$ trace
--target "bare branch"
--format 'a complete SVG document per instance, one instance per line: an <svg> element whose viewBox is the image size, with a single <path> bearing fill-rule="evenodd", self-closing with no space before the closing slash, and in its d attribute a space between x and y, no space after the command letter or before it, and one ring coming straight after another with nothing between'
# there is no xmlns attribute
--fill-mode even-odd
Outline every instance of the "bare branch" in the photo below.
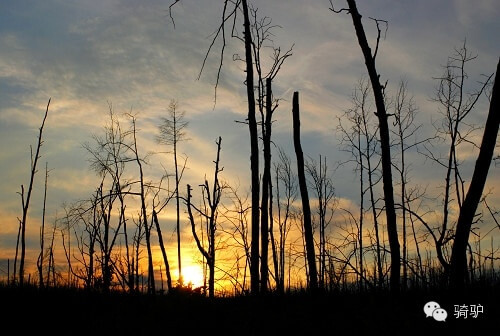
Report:
<svg viewBox="0 0 500 336"><path fill-rule="evenodd" d="M376 18L368 17L371 19L374 21L375 21L377 28L377 34L376 47L373 56L374 61L378 52L379 45L381 34L381 30L379 24L379 22L381 22L385 23L386 29L385 27L384 38L385 39L387 33L388 27L388 21L379 19L374 19Z"/></svg>
<svg viewBox="0 0 500 336"><path fill-rule="evenodd" d="M169 10L169 15L173 24L175 30L175 23L174 19L172 15L172 7L179 2L181 1L179 0L175 0L171 5L170 3Z"/></svg>
<svg viewBox="0 0 500 336"><path fill-rule="evenodd" d="M338 10L337 10L334 8L332 0L329 0L330 4L330 8L329 9L335 13L339 13L346 12L346 14L350 14L350 9L348 8L342 8Z"/></svg>

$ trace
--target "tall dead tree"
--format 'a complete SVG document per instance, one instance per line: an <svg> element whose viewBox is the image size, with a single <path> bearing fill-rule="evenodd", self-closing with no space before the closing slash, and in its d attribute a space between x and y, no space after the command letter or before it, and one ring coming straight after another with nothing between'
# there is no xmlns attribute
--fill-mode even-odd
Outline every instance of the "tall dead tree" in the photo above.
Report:
<svg viewBox="0 0 500 336"><path fill-rule="evenodd" d="M278 230L279 235L276 243L277 249L275 259L277 259L277 266L275 266L275 276L277 289L280 293L284 293L285 287L286 250L287 246L287 239L292 226L291 223L293 215L293 204L297 197L297 183L295 175L292 169L292 164L291 160L283 149L278 148L278 161L275 165L276 191L277 214ZM290 257L287 265L291 264ZM290 281L290 276L288 280Z"/></svg>
<svg viewBox="0 0 500 336"><path fill-rule="evenodd" d="M169 263L165 248L164 246L162 234L157 215L157 214L154 208L152 214L152 219L154 222L157 231L159 242L160 247L164 261L165 266L165 270L167 278L167 287L169 292L171 292L172 288L172 282Z"/></svg>
<svg viewBox="0 0 500 336"><path fill-rule="evenodd" d="M467 258L466 254L471 228L476 212L479 201L480 202L483 191L496 144L497 137L500 124L500 78L499 74L500 66L500 59L497 67L488 115L483 136L479 154L476 162L474 171L468 191L461 207L456 229L455 239L453 245L450 263L451 279L456 286L460 287L464 285L468 277L467 266Z"/></svg>
<svg viewBox="0 0 500 336"><path fill-rule="evenodd" d="M211 189L207 180L201 185L204 202L208 211L206 212L194 206L191 201L191 186L187 184L187 197L186 204L191 225L193 236L199 250L207 261L209 272L209 297L214 297L215 283L215 270L216 234L217 226L218 208L221 198L224 186L220 183L219 174L224 169L219 167L220 162L221 138L219 136L217 143L217 154L215 162L214 179ZM192 208L202 217L207 220L207 230L208 250L205 249L197 233L194 217Z"/></svg>
<svg viewBox="0 0 500 336"><path fill-rule="evenodd" d="M47 117L51 99L49 98L44 116L41 125L39 129L38 142L35 155L31 154L31 171L30 180L27 192L25 196L25 190L23 185L21 185L21 189L22 213L22 218L20 221L20 227L21 251L19 271L19 285L23 287L24 279L25 265L26 243L26 231L27 217L30 203L31 195L33 189L34 179L37 172L37 163L40 156L40 149L43 143L42 136L43 131L45 123Z"/></svg>
<svg viewBox="0 0 500 336"><path fill-rule="evenodd" d="M54 247L55 237L57 225L54 222L52 233L51 241L50 245L48 249L49 250L48 257L49 257L47 271L47 278L46 282L47 286L50 286L51 282L50 281L50 277L52 273L52 283L55 288L56 284L56 279L55 275L56 273L55 268Z"/></svg>
<svg viewBox="0 0 500 336"><path fill-rule="evenodd" d="M111 190L107 195L103 191L103 187L102 183L98 190L99 208L98 214L101 216L100 220L103 227L100 229L98 239L101 251L101 261L100 259L101 266L102 280L100 284L104 291L109 291L111 286L114 270L112 259L112 252L115 245L117 235L122 222L119 221L117 229L113 232L112 222L111 224L113 205L116 199Z"/></svg>
<svg viewBox="0 0 500 336"><path fill-rule="evenodd" d="M262 292L267 292L268 272L268 254L269 232L269 211L270 197L272 197L271 170L271 137L272 115L273 110L272 103L272 97L271 78L266 78L266 116L262 126L263 134L264 160L264 168L262 180L261 224L261 266L260 268L261 284L260 288Z"/></svg>
<svg viewBox="0 0 500 336"><path fill-rule="evenodd" d="M365 195L368 191L370 208L373 220L373 225L375 233L375 262L374 260L376 273L375 280L375 284L381 287L385 277L382 264L382 247L379 219L379 215L375 190L380 180L379 174L380 158L378 157L379 149L379 143L377 139L378 126L372 125L370 109L372 108L369 99L369 82L363 78L355 85L352 97L353 108L347 110L342 117L339 118L339 124L338 129L343 136L341 142L345 147L345 151L350 154L354 162L359 173L360 183L360 203L358 224L359 228L358 236L359 252L359 273L363 275L365 271L364 262L364 253L363 232L365 225L365 210L364 205ZM361 277L360 287L363 288L363 278ZM365 175L369 186L365 187Z"/></svg>
<svg viewBox="0 0 500 336"><path fill-rule="evenodd" d="M160 134L157 138L157 141L168 146L172 146L175 171L175 187L176 209L176 222L177 246L179 285L183 284L182 274L181 243L180 212L179 186L186 164L185 160L184 165L180 172L179 171L177 146L179 142L185 140L185 129L189 123L184 118L186 112L178 112L178 101L172 100L169 105L169 109L168 110L169 116L165 118L162 118L162 123L159 127Z"/></svg>
<svg viewBox="0 0 500 336"><path fill-rule="evenodd" d="M97 224L96 241L100 249L101 257L99 261L101 265L102 279L99 285L106 291L110 290L111 283L116 270L115 263L113 259L113 250L122 227L124 228L124 237L127 245L127 241L125 209L125 195L131 195L140 196L140 193L130 191L130 186L140 183L135 181L126 181L124 177L126 167L137 160L134 150L132 130L123 130L120 122L114 112L111 104L109 104L109 111L110 123L104 127L104 136L94 135L95 149L88 144L83 145L91 156L91 167L101 178L101 183L97 189L95 199L92 203L96 210L93 226ZM130 256L127 251L127 265L131 266ZM128 267L129 275L132 267ZM118 223L114 224L116 218ZM133 284L129 283L132 289Z"/></svg>
<svg viewBox="0 0 500 336"><path fill-rule="evenodd" d="M437 257L446 274L450 274L451 268L449 254L450 244L453 251L453 243L457 233L458 226L454 227L453 207L462 209L465 199L465 182L461 172L461 162L459 158L460 149L464 146L478 147L471 139L471 134L478 128L465 121L474 109L479 99L485 91L493 75L489 76L485 81L471 91L467 91L467 81L468 75L466 70L467 64L478 57L471 54L465 43L460 48L456 48L454 54L449 57L442 76L435 79L439 81L436 90L436 95L434 99L439 105L439 112L444 116L436 128L436 134L434 138L448 143L447 156L436 154L426 145L424 155L446 170L444 180L441 222L437 227L433 227L423 217L408 209L411 215L424 225L434 242ZM463 243L464 236L462 231L460 239ZM458 251L456 249L454 258L457 258ZM463 216L460 209L459 216Z"/></svg>
<svg viewBox="0 0 500 336"><path fill-rule="evenodd" d="M160 181L157 190L154 195L152 202L152 220L156 228L158 239L159 245L162 255L165 268L165 273L167 280L167 288L169 292L173 289L172 280L170 269L170 266L167 255L163 239L163 237L158 217L162 210L166 208L169 203L173 198L177 196L178 186L176 179L176 186L173 192L169 187L169 175L165 172ZM163 191L167 192L164 198L161 203L156 200L160 198L160 193ZM165 179L167 182L167 186L165 189L162 185ZM185 164L182 170L184 170Z"/></svg>
<svg viewBox="0 0 500 336"><path fill-rule="evenodd" d="M383 87L380 82L380 77L377 72L375 62L378 50L381 33L379 26L380 20L375 20L378 31L377 42L373 56L369 46L358 9L357 9L355 0L347 0L348 9L334 10L332 5L331 10L338 13L342 11L347 11L351 16L360 47L362 51L369 76L372 86L377 111L376 116L378 117L381 152L383 189L384 195L387 230L390 248L391 264L390 284L391 290L395 292L399 291L400 283L400 247L397 228L393 188L391 154L388 120L388 116L385 105Z"/></svg>
<svg viewBox="0 0 500 336"><path fill-rule="evenodd" d="M275 47L272 38L274 35L272 30L278 26L272 24L271 18L267 17L258 17L258 8L250 8L250 24L252 43L253 58L256 76L255 81L256 90L257 94L256 101L261 118L260 122L261 126L263 149L263 158L264 160L262 178L261 213L261 227L260 290L264 292L267 291L268 281L268 248L270 236L273 236L272 201L271 156L271 139L273 118L273 114L278 106L278 100L274 99L272 89L272 83L276 77L286 59L292 55L291 51L293 47L283 53L279 47ZM267 66L264 57L264 53L266 49L271 51L269 67ZM276 255L274 243L274 239L270 238L273 248L273 257ZM276 266L276 258L273 259Z"/></svg>
<svg viewBox="0 0 500 336"><path fill-rule="evenodd" d="M294 92L293 97L293 105L292 109L293 119L293 138L295 151L297 159L297 169L300 193L301 194L303 213L303 220L304 236L306 248L306 254L308 266L309 286L312 291L316 290L318 286L317 272L315 252L311 216L311 212L305 174L305 163L300 140L300 122L299 99L299 92Z"/></svg>
<svg viewBox="0 0 500 336"><path fill-rule="evenodd" d="M410 188L410 170L411 163L407 162L406 153L427 141L429 139L419 140L418 135L422 125L416 125L417 109L413 97L409 95L406 81L401 80L394 100L394 120L393 125L395 128L392 132L395 138L396 152L395 157L399 157L399 160L394 160L393 166L399 176L400 184L400 204L397 205L401 210L402 244L402 265L403 269L402 280L402 291L408 288L408 267L410 263L408 249L408 222L410 222L414 238L416 238L414 220L413 222L411 212L412 204L418 196L418 188ZM420 256L420 251L418 239L414 239L418 260L417 266L419 271L414 273L421 277Z"/></svg>
<svg viewBox="0 0 500 336"><path fill-rule="evenodd" d="M37 266L39 277L39 284L40 288L44 288L43 267L44 263L45 251L44 245L45 241L45 226L46 204L47 194L48 172L48 163L46 162L45 176L44 193L43 203L42 218L42 224L40 230L40 252L37 261Z"/></svg>
<svg viewBox="0 0 500 336"><path fill-rule="evenodd" d="M250 14L247 0L236 1L224 0L222 14L222 19L204 59L200 74L203 70L204 66L209 54L217 39L222 38L222 43L219 66L216 79L215 92L219 82L219 78L223 63L226 44L226 25L228 21L232 23L231 32L231 36L234 36L236 19L237 13L243 12L243 38L237 37L243 41L245 49L245 58L244 56L246 78L245 82L247 94L248 114L247 120L250 134L250 159L251 181L251 210L252 216L251 223L251 263L250 267L251 281L251 292L256 295L259 291L259 286L260 282L259 269L260 249L259 245L260 233L260 191L258 129L256 114L254 86L254 82L253 41L251 30ZM169 10L170 14L173 6L181 0L176 0L170 5Z"/></svg>
<svg viewBox="0 0 500 336"><path fill-rule="evenodd" d="M328 168L326 161L326 157L319 156L319 165L312 159L308 162L306 162L306 170L311 178L312 184L312 189L316 195L318 203L317 208L317 217L313 215L313 229L319 228L319 246L318 250L319 258L319 265L318 280L320 288L326 288L327 264L327 229L332 220L334 209L336 205L335 192L333 181L327 172Z"/></svg>
<svg viewBox="0 0 500 336"><path fill-rule="evenodd" d="M250 267L251 279L251 289L252 293L259 293L259 287L259 222L260 210L259 212L260 192L259 169L259 158L258 131L256 119L255 97L254 90L254 73L252 51L252 46L253 42L250 27L249 7L246 0L242 0L242 7L244 19L244 39L245 49L246 81L248 108L248 124L250 136L250 146L251 154L250 158L251 172L251 184L252 224L251 263Z"/></svg>
<svg viewBox="0 0 500 336"><path fill-rule="evenodd" d="M131 133L132 141L131 150L134 156L135 161L139 170L139 183L140 189L139 194L141 203L141 213L140 217L143 221L145 230L146 238L146 244L148 256L148 293L153 294L155 293L155 280L154 273L153 258L151 244L151 234L152 224L148 224L148 217L146 207L146 185L144 180L143 163L145 162L143 158L140 158L138 150L137 139L136 116L129 114L130 121L132 126Z"/></svg>

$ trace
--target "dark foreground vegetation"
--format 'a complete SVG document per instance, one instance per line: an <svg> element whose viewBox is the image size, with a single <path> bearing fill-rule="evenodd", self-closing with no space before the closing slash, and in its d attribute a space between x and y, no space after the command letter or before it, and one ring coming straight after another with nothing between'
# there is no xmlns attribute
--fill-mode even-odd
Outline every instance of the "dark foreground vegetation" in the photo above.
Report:
<svg viewBox="0 0 500 336"><path fill-rule="evenodd" d="M396 295L384 291L363 293L346 290L338 293L321 293L314 295L299 291L283 295L247 296L206 298L188 291L174 291L168 295L129 294L117 292L103 293L64 288L7 287L0 286L0 295L3 313L1 319L4 332L9 327L20 328L21 333L30 330L36 330L38 334L53 335L168 335L173 333L185 335L203 334L220 335L326 335L343 333L358 335L367 333L371 335L404 334L425 335L449 335L498 330L498 317L500 313L500 303L499 285L485 285L477 284L466 291L458 292L443 288L412 290ZM423 308L428 301L436 301L449 313L445 322L439 322L425 315ZM455 318L454 305L479 305L484 306L484 312L475 317Z"/></svg>

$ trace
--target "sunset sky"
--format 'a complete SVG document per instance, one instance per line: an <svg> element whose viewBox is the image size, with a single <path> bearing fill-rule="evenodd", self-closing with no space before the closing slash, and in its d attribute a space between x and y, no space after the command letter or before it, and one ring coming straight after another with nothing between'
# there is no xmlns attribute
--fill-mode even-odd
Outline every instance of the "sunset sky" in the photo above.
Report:
<svg viewBox="0 0 500 336"><path fill-rule="evenodd" d="M28 249L37 249L42 203L45 161L50 168L47 214L49 222L63 213L62 205L89 197L99 182L89 167L89 155L81 145L92 142L92 134L101 134L108 117L108 104L112 104L115 114L131 112L137 115L139 132L139 150L145 154L166 150L156 143L157 127L171 100L177 100L189 123L186 142L179 144L179 152L188 157L186 174L182 184L200 185L206 174L211 177L216 148L215 139L222 135L221 163L224 167L222 178L248 191L250 178L248 126L234 121L245 121L247 109L243 64L233 60L233 54L243 54L243 44L235 39L229 40L217 93L217 101L214 106L214 88L221 44L216 43L198 80L203 60L220 21L223 0L182 0L172 8L176 28L169 17L170 0L94 0L78 1L48 0L44 1L6 0L0 2L0 190L0 272L5 272L5 260L13 257L21 209L20 186L29 182L30 145L36 146L38 131L48 99L52 99L47 121L28 225ZM329 0L250 1L261 15L270 17L276 25L274 44L287 51L293 45L293 56L287 60L275 81L273 89L275 96L282 99L275 115L272 139L293 158L291 123L291 99L294 91L300 91L303 148L306 155L317 160L320 155L327 157L338 197L344 206L357 205L357 180L352 166L343 166L332 172L338 163L350 157L339 148L338 119L351 105L350 99L355 83L367 72L349 15L331 13ZM377 66L383 82L388 81L388 92L395 92L399 81L405 79L419 109L418 120L424 125L419 136L424 138L435 133L431 123L440 118L437 104L432 101L438 77L449 56L466 41L467 48L479 57L467 68L471 87L495 71L500 53L500 7L497 0L401 0L358 0L358 7L371 43L375 43L376 27L370 17L387 20L389 24L377 57ZM415 153L410 153L412 184L426 186L430 195L438 196L444 180L444 170ZM490 205L500 209L500 167L491 167L488 182ZM172 170L170 155L158 154L151 157L147 173L150 179L157 179L162 173L161 164ZM484 126L489 101L483 96L468 122ZM461 153L464 179L469 182L477 151ZM174 243L172 222L165 217L167 242ZM483 224L486 233L494 226L486 215ZM183 233L191 239L190 229L184 221ZM337 8L346 6L345 1L332 1Z"/></svg>

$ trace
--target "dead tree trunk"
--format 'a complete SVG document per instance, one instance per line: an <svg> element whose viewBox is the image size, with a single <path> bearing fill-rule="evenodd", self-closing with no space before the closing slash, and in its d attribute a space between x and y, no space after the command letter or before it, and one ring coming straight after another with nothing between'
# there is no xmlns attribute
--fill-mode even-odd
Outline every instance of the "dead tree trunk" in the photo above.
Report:
<svg viewBox="0 0 500 336"><path fill-rule="evenodd" d="M365 62L372 86L377 110L376 114L379 122L379 130L381 147L382 169L383 188L385 203L385 209L389 242L391 254L391 264L390 285L392 291L399 291L400 279L400 248L397 230L392 179L392 171L388 121L387 123L388 116L386 110L383 93L383 88L380 83L379 76L376 70L375 61L376 53L378 46L373 56L367 40L361 20L361 16L357 9L355 0L347 0L349 11L351 15L359 43L364 56Z"/></svg>
<svg viewBox="0 0 500 336"><path fill-rule="evenodd" d="M267 292L268 272L268 254L269 232L269 194L271 182L271 148L272 106L272 99L271 78L266 78L266 116L263 128L264 166L262 181L261 225L261 265L260 269L261 273L261 292Z"/></svg>
<svg viewBox="0 0 500 336"><path fill-rule="evenodd" d="M157 231L159 242L160 247L164 261L165 266L165 270L167 278L167 287L169 292L171 292L172 288L172 281L171 277L169 264L166 252L163 241L162 234L157 215L156 211L153 209L152 215Z"/></svg>
<svg viewBox="0 0 500 336"><path fill-rule="evenodd" d="M213 298L215 293L215 263L216 243L215 238L217 226L218 208L221 199L223 187L219 180L219 174L224 169L219 167L220 159L221 141L221 137L219 137L217 143L217 156L215 162L215 168L213 185L211 191L207 180L201 186L205 200L209 208L203 211L195 207L191 202L191 186L187 184L187 197L186 204L193 235L199 250L206 260L209 268L209 297ZM208 250L204 248L196 231L194 217L192 211L193 208L204 218L208 221L207 230Z"/></svg>
<svg viewBox="0 0 500 336"><path fill-rule="evenodd" d="M31 166L31 173L30 180L27 193L25 199L24 192L24 188L25 187L21 186L22 193L21 191L22 205L23 211L21 223L21 251L19 273L19 282L20 286L23 286L24 278L24 271L26 243L25 237L27 217L31 195L33 187L34 179L35 175L37 171L37 163L40 156L40 149L43 143L42 139L42 135L44 126L48 113L50 103L52 99L49 99L47 105L43 120L40 128L39 129L38 143L35 155L30 159L32 159Z"/></svg>
<svg viewBox="0 0 500 336"><path fill-rule="evenodd" d="M257 129L255 102L254 85L254 74L252 52L252 39L250 27L250 22L248 5L246 0L242 0L244 20L244 34L245 52L246 74L247 99L248 103L248 122L250 137L251 157L250 155L251 167L251 188L252 222L251 263L250 267L251 279L251 292L255 294L259 293L259 215L260 217L259 205L260 198L259 171L258 127Z"/></svg>
<svg viewBox="0 0 500 336"><path fill-rule="evenodd" d="M134 116L130 115L132 125L133 147L134 158L138 166L139 170L140 197L141 203L141 218L143 222L145 230L146 238L146 242L148 257L148 294L155 294L155 282L153 260L150 237L151 237L151 227L148 223L146 205L146 194L142 161L139 156L138 151L137 141L136 120Z"/></svg>
<svg viewBox="0 0 500 336"><path fill-rule="evenodd" d="M43 268L45 251L44 247L45 227L45 221L47 192L48 172L48 163L46 162L44 193L43 203L42 218L42 225L40 231L40 253L38 257L37 264L38 271L39 275L39 284L40 288L44 288Z"/></svg>
<svg viewBox="0 0 500 336"><path fill-rule="evenodd" d="M177 110L179 105L176 100L172 100L169 105L168 110L168 117L162 118L162 122L159 128L160 134L157 138L157 141L168 146L172 146L175 171L175 187L176 209L176 224L177 246L178 279L178 284L183 285L182 270L181 245L180 211L180 206L179 187L185 166L179 171L178 160L178 143L185 140L185 129L188 125L188 123L185 119L185 112Z"/></svg>
<svg viewBox="0 0 500 336"><path fill-rule="evenodd" d="M316 290L318 285L317 280L317 273L315 253L311 217L311 213L308 193L305 175L305 164L300 139L300 126L299 103L299 93L294 91L293 100L293 106L292 110L293 116L293 134L295 151L297 159L298 174L299 186L302 200L304 228L304 236L306 248L306 255L308 264L309 284L311 290Z"/></svg>
<svg viewBox="0 0 500 336"><path fill-rule="evenodd" d="M489 110L479 154L468 191L461 208L457 224L455 239L453 245L450 266L451 281L458 287L462 287L465 283L467 279L467 259L466 252L472 224L484 187L495 147L500 123L500 80L499 76L500 64L499 60L497 68Z"/></svg>

